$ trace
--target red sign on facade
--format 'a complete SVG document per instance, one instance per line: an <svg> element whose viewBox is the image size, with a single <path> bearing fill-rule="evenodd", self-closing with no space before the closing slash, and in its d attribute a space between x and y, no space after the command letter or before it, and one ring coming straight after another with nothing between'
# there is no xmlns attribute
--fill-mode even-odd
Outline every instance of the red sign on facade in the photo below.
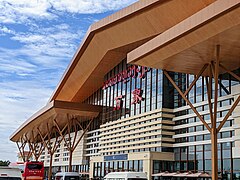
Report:
<svg viewBox="0 0 240 180"><path fill-rule="evenodd" d="M138 104L145 99L142 97L143 91L140 89L136 89L132 91L132 95L133 95L131 104ZM121 95L113 99L116 101L116 106L114 108L115 111L118 110L122 109L123 105L123 101L124 95Z"/></svg>
<svg viewBox="0 0 240 180"><path fill-rule="evenodd" d="M114 99L116 102L116 107L114 107L114 110L120 110L122 108L123 104L123 100L124 96L122 95L120 96L119 96Z"/></svg>
<svg viewBox="0 0 240 180"><path fill-rule="evenodd" d="M109 87L118 83L119 82L127 82L128 79L132 77L135 77L144 78L146 74L149 70L149 68L141 66L131 65L133 66L130 66L125 70L119 73L115 76L104 82L103 88L101 89L105 89Z"/></svg>
<svg viewBox="0 0 240 180"><path fill-rule="evenodd" d="M143 96L142 98L143 91L140 89L134 89L136 90L132 91L133 97L133 102L130 104L138 104L143 100Z"/></svg>

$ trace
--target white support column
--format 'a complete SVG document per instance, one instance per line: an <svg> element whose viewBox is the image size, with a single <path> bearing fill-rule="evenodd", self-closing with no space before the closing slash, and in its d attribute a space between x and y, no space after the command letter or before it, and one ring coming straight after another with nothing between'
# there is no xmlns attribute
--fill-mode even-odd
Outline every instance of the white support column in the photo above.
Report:
<svg viewBox="0 0 240 180"><path fill-rule="evenodd" d="M234 111L233 110L232 116L234 119L234 126L233 126L235 130L235 134L234 138L235 142L235 147L233 147L233 158L240 158L240 150L239 152L240 146L240 102L237 107L236 105L236 107ZM240 85L237 85L232 87L232 93L234 100L235 101L240 94Z"/></svg>

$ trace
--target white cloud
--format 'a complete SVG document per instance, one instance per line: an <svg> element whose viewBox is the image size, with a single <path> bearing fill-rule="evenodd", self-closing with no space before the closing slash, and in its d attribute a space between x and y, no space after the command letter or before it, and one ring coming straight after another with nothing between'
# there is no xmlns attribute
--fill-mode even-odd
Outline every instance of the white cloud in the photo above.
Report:
<svg viewBox="0 0 240 180"><path fill-rule="evenodd" d="M22 44L22 46L16 50L17 49L12 49L0 48L0 68L1 72L8 72L20 74L32 73L38 69L52 69L59 68L63 71L71 59L77 48L84 34L83 30L73 30L73 28L66 24L59 24L53 26L50 28L46 28L34 27L31 31L14 33L10 38L16 42L16 41Z"/></svg>
<svg viewBox="0 0 240 180"><path fill-rule="evenodd" d="M27 21L30 19L53 19L57 17L54 12L57 11L61 12L62 11L69 13L88 14L96 13L100 13L117 10L122 8L136 1L136 0L97 0L29 0L0 0L0 22L5 23L22 23Z"/></svg>
<svg viewBox="0 0 240 180"><path fill-rule="evenodd" d="M15 31L8 28L9 27L4 26L0 26L0 32L4 34L15 34Z"/></svg>
<svg viewBox="0 0 240 180"><path fill-rule="evenodd" d="M23 74L27 75L27 74L35 72L34 69L38 68L34 65L25 61L21 60L15 60L13 64L11 61L2 59L1 57L0 60L1 58L0 67L0 71L2 71L3 73L3 71L11 73L15 73L19 75Z"/></svg>
<svg viewBox="0 0 240 180"><path fill-rule="evenodd" d="M1 142L0 149L1 147L0 155L0 159L4 159L6 160L10 159L12 161L16 161L16 145L8 140L12 133L26 120L35 112L37 111L45 105L48 99L52 92L52 89L48 87L48 83L46 84L43 80L36 81L36 79L31 80L24 80L20 81L18 80L14 80L10 82L0 82L0 100L1 98L0 105L1 109L0 118L0 130Z"/></svg>
<svg viewBox="0 0 240 180"><path fill-rule="evenodd" d="M69 1L61 0L50 0L51 5L52 3L53 8L60 11L64 11L72 13L79 13L83 14L98 13L103 13L103 12L116 10L124 7L136 1L137 0L123 0L119 1L113 0L67 0Z"/></svg>
<svg viewBox="0 0 240 180"><path fill-rule="evenodd" d="M22 1L16 0L0 0L0 21L3 23L19 23L26 22L29 18L38 19L48 18L50 19L54 17L55 16L47 11L51 6L47 1L43 0L20 0Z"/></svg>
<svg viewBox="0 0 240 180"><path fill-rule="evenodd" d="M5 36L9 41L2 41L0 45L0 133L1 140L0 147L0 159L16 161L16 147L13 143L9 141L9 136L26 120L34 113L44 106L58 83L63 72L69 63L86 30L75 24L71 24L61 17L72 15L77 16L80 21L87 21L94 22L99 17L85 16L80 18L79 14L101 13L109 11L113 11L124 7L136 1L136 0L51 0L0 0L0 36ZM22 25L23 29L17 27ZM7 44L1 44L3 42Z"/></svg>
<svg viewBox="0 0 240 180"><path fill-rule="evenodd" d="M11 34L10 39L11 43L16 42L21 43L20 47L16 49L11 49L0 47L0 100L0 129L4 129L4 131L0 131L1 141L0 150L0 159L9 159L14 162L16 159L15 155L16 147L13 143L9 142L9 136L26 120L34 113L44 106L47 102L53 91L59 81L62 74L74 53L83 35L83 30L74 30L74 28L67 24L62 24L52 25L49 29L49 27L32 26L30 31L22 32L16 32ZM4 143L4 149L2 146Z"/></svg>

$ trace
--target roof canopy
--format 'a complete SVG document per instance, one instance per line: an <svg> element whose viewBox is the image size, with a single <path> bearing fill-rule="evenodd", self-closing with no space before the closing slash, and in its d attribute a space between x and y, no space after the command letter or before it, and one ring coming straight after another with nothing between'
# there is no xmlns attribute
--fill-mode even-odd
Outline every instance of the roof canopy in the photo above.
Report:
<svg viewBox="0 0 240 180"><path fill-rule="evenodd" d="M47 135L48 129L47 131L47 126L51 129L54 125L54 119L55 119L60 127L66 126L65 125L69 119L68 115L69 116L77 116L93 118L98 116L99 112L101 112L102 108L101 106L92 105L88 104L75 103L71 102L56 101L52 101L52 102L46 105L46 106L36 113L26 121L11 135L10 140L15 142L19 141L21 137L25 137L25 136L31 141L33 141L35 136L38 134L37 128L39 128L43 136Z"/></svg>
<svg viewBox="0 0 240 180"><path fill-rule="evenodd" d="M66 123L68 114L81 116L96 117L102 108L95 106L71 102L82 102L102 86L105 74L109 72L114 67L124 59L129 52L145 43L160 34L164 34L170 28L181 22L185 19L191 16L217 0L204 0L192 2L192 0L166 0L162 1L158 0L144 0L136 3L92 25L89 29L81 45L72 60L63 77L49 101L49 104L39 111L24 123L10 138L13 141L18 141L21 137L26 135L32 141L37 132L37 128L41 129L43 135L47 133L46 125L53 126L55 118L61 127ZM235 23L235 18L232 23ZM236 2L234 0L230 2Z"/></svg>
<svg viewBox="0 0 240 180"><path fill-rule="evenodd" d="M197 74L205 64L210 62L216 59L216 46L220 44L220 63L230 71L234 70L240 67L240 15L239 0L234 0L228 1L222 0L218 0L207 7L164 32L128 54L128 63L129 63L156 68L163 69L170 71L192 74ZM220 73L227 72L220 68ZM207 75L208 71L207 71L202 75Z"/></svg>
<svg viewBox="0 0 240 180"><path fill-rule="evenodd" d="M192 4L192 0L166 0L162 1L158 0L146 0L142 1L139 1L132 5L106 18L101 20L90 27L84 39L82 44L76 53L70 65L67 69L62 79L50 100L57 100L81 102L91 95L103 85L104 75L125 58L126 58L127 53L161 33L202 9L215 1L216 0L207 0L195 1Z"/></svg>

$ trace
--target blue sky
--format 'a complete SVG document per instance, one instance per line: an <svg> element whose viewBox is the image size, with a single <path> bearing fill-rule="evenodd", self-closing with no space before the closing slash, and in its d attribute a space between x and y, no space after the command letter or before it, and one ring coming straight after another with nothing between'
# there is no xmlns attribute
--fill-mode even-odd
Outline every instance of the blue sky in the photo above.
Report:
<svg viewBox="0 0 240 180"><path fill-rule="evenodd" d="M0 138L0 160L5 160L16 161L17 150L16 145L9 140L9 136L26 120L34 113L45 105L53 92L61 77L90 25L122 8L128 6L138 0L20 0L0 0Z"/></svg>

